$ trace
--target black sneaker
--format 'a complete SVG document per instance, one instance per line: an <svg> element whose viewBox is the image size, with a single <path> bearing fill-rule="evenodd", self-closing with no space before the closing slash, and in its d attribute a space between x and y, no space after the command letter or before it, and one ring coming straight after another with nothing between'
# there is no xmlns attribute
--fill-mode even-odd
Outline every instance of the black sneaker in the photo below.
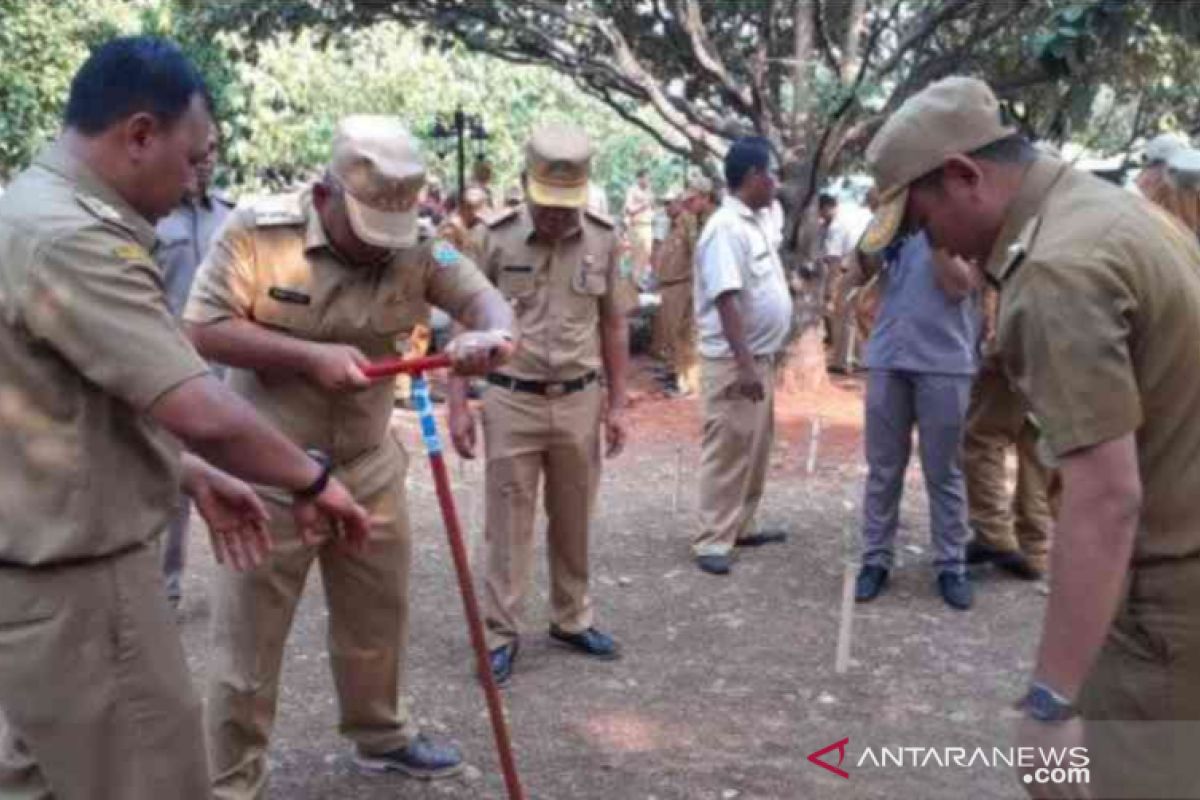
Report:
<svg viewBox="0 0 1200 800"><path fill-rule="evenodd" d="M973 590L967 575L950 572L943 572L938 575L937 582L939 593L947 605L959 611L965 611L971 608L973 601Z"/></svg>
<svg viewBox="0 0 1200 800"><path fill-rule="evenodd" d="M516 658L519 651L519 643L514 641L490 651L489 656L490 667L495 683L501 687L506 686L511 679Z"/></svg>
<svg viewBox="0 0 1200 800"><path fill-rule="evenodd" d="M788 535L786 531L775 529L766 529L751 533L746 535L736 540L736 546L741 547L757 547L769 544L784 543L787 539Z"/></svg>
<svg viewBox="0 0 1200 800"><path fill-rule="evenodd" d="M888 581L889 572L886 568L875 565L866 565L861 570L856 581L855 596L856 602L863 603L873 600L880 595Z"/></svg>
<svg viewBox="0 0 1200 800"><path fill-rule="evenodd" d="M704 572L715 575L727 575L731 572L732 558L728 555L718 554L697 556L695 560L698 567Z"/></svg>
<svg viewBox="0 0 1200 800"><path fill-rule="evenodd" d="M356 752L353 762L362 770L373 773L399 772L410 777L426 780L431 780L452 777L463 771L463 761L461 751L457 744L448 740L436 740L422 733L405 747L385 753L373 755Z"/></svg>
<svg viewBox="0 0 1200 800"><path fill-rule="evenodd" d="M594 628L590 628L579 633L568 633L551 625L549 633L552 639L576 650L585 655L602 660L616 660L619 656L619 649L612 637Z"/></svg>

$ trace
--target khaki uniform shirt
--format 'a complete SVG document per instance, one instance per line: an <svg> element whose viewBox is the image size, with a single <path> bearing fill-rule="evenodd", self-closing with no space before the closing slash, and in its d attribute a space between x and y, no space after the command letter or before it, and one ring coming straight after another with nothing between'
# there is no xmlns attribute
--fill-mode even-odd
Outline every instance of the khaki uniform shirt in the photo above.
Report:
<svg viewBox="0 0 1200 800"><path fill-rule="evenodd" d="M522 206L490 221L484 245L483 270L513 306L520 332L519 347L513 359L502 369L505 374L521 379L557 382L573 379L601 368L600 321L605 311L628 312L618 295L619 269L619 244L611 221L587 211L581 214L580 228L557 243L538 240L528 210Z"/></svg>
<svg viewBox="0 0 1200 800"><path fill-rule="evenodd" d="M662 251L659 270L659 284L664 287L693 280L694 274L694 258L695 248L701 228L701 223L693 213L683 211L676 219Z"/></svg>
<svg viewBox="0 0 1200 800"><path fill-rule="evenodd" d="M432 303L458 318L477 294L490 288L476 266L440 238L397 252L385 264L372 266L349 265L333 250L307 191L298 195L276 196L235 211L200 270L183 316L188 323L207 324L229 319L244 319L298 339L354 345L372 360L401 353L415 325L425 323ZM385 441L394 398L393 381L381 381L361 393L328 392L300 374L285 374L230 368L228 383L299 445L324 450L340 467L375 453Z"/></svg>
<svg viewBox="0 0 1200 800"><path fill-rule="evenodd" d="M145 412L165 393L208 369L175 325L164 298L161 272L150 254L155 245L154 227L60 145L51 145L14 181L0 203L0 445L0 562L35 566L108 555L150 540L162 530L175 506L179 484L179 447Z"/></svg>
<svg viewBox="0 0 1200 800"><path fill-rule="evenodd" d="M171 311L177 316L182 313L198 268L221 227L231 212L233 205L225 196L210 192L202 198L186 198L166 217L159 221L156 228L160 245L155 253L156 261L162 265L167 298Z"/></svg>
<svg viewBox="0 0 1200 800"><path fill-rule="evenodd" d="M1041 158L1030 167L989 261L988 272L1001 286L997 338L1004 365L1037 416L1050 449L1056 457L1135 432L1143 501L1133 559L1135 565L1200 556L1200 519L1196 514L1196 498L1200 496L1200 257L1200 248L1192 237L1146 201L1050 158Z"/></svg>

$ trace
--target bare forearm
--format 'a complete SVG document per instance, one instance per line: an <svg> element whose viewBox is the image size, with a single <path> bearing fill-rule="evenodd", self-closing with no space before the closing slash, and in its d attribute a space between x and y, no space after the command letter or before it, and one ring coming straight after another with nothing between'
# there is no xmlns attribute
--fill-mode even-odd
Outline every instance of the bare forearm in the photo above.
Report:
<svg viewBox="0 0 1200 800"><path fill-rule="evenodd" d="M1034 677L1071 699L1077 696L1105 640L1121 600L1124 582L1129 566L1137 526L1139 503L1137 490L1125 491L1073 486L1070 473L1064 472L1064 489L1061 509L1057 523L1053 557L1050 597Z"/></svg>
<svg viewBox="0 0 1200 800"><path fill-rule="evenodd" d="M202 459L212 465L249 482L270 485L289 490L301 489L311 484L319 472L317 465L295 444L259 416L249 404L214 378L206 377L189 381L166 394L150 410L151 415L199 458L185 456L185 481L200 474L206 465L196 462Z"/></svg>
<svg viewBox="0 0 1200 800"><path fill-rule="evenodd" d="M739 365L753 364L753 355L747 343L739 292L728 292L717 298L716 302L723 333L729 344L734 357Z"/></svg>
<svg viewBox="0 0 1200 800"><path fill-rule="evenodd" d="M312 351L311 342L278 333L248 320L230 319L207 325L186 324L186 332L199 353L207 359L239 368L263 371L284 371L303 374L309 367Z"/></svg>
<svg viewBox="0 0 1200 800"><path fill-rule="evenodd" d="M601 341L602 357L609 395L609 404L611 408L622 408L626 405L627 395L627 371L629 358L628 345L628 324L625 316L617 313L608 313L601 320Z"/></svg>
<svg viewBox="0 0 1200 800"><path fill-rule="evenodd" d="M512 307L499 292L492 290L484 290L475 295L457 322L463 327L471 330L486 331L512 331L515 323ZM456 328L455 333L460 331Z"/></svg>

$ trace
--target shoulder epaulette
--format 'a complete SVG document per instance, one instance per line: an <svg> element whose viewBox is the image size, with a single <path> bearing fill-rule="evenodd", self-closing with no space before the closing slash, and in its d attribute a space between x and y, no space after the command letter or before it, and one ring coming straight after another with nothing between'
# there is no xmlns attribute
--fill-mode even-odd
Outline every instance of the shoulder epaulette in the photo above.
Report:
<svg viewBox="0 0 1200 800"><path fill-rule="evenodd" d="M507 209L507 210L489 219L485 223L489 229L498 228L508 223L517 218L522 206Z"/></svg>
<svg viewBox="0 0 1200 800"><path fill-rule="evenodd" d="M586 218L610 230L616 227L615 222L609 217L587 207L584 212Z"/></svg>

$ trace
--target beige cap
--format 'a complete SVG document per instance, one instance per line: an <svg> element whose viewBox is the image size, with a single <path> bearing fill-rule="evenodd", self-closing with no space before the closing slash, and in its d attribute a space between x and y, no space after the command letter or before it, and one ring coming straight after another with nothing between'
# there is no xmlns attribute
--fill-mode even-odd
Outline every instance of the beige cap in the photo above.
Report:
<svg viewBox="0 0 1200 800"><path fill-rule="evenodd" d="M1166 161L1167 177L1171 184L1179 188L1191 190L1200 189L1200 150L1185 148L1176 151L1169 156Z"/></svg>
<svg viewBox="0 0 1200 800"><path fill-rule="evenodd" d="M703 175L694 175L688 182L684 197L691 197L701 195L707 195L713 193L713 182L707 177Z"/></svg>
<svg viewBox="0 0 1200 800"><path fill-rule="evenodd" d="M488 202L488 196L486 191L481 187L472 185L464 191L463 204L468 207L477 208L484 205Z"/></svg>
<svg viewBox="0 0 1200 800"><path fill-rule="evenodd" d="M365 242L374 246L395 249L410 247L418 241L417 207L419 194L425 179L425 164L416 142L399 118L387 116L355 115L340 120L334 135L330 173L345 188L348 217L354 233Z"/></svg>
<svg viewBox="0 0 1200 800"><path fill-rule="evenodd" d="M1179 135L1171 133L1160 134L1149 141L1143 149L1144 162L1149 165L1161 162L1167 162L1175 153L1190 148L1187 139Z"/></svg>
<svg viewBox="0 0 1200 800"><path fill-rule="evenodd" d="M985 82L974 78L954 76L936 82L910 98L888 119L869 145L866 155L868 166L879 188L879 206L860 243L860 249L869 254L879 252L891 242L902 224L906 207L909 184L941 166L949 156L968 153L1016 133L1017 129L1004 122L998 100Z"/></svg>
<svg viewBox="0 0 1200 800"><path fill-rule="evenodd" d="M527 194L530 201L540 206L583 208L587 205L590 162L593 151L588 134L578 127L560 124L540 126L533 131L526 147Z"/></svg>

